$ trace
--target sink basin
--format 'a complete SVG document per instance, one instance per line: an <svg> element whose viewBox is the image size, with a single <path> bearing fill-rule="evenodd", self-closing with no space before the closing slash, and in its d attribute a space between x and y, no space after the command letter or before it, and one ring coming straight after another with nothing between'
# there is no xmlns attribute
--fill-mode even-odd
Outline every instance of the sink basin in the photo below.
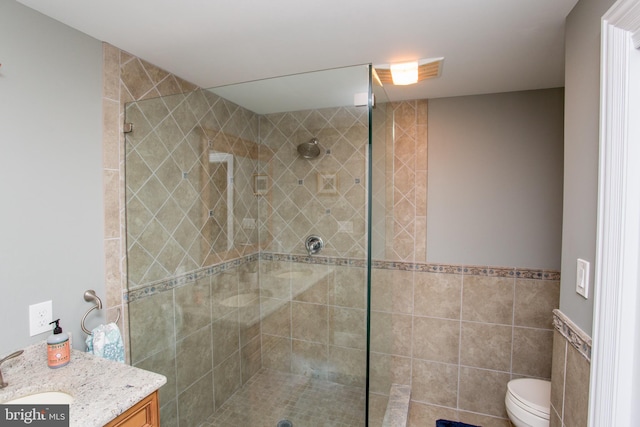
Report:
<svg viewBox="0 0 640 427"><path fill-rule="evenodd" d="M8 401L3 404L32 404L36 405L43 404L43 405L50 404L69 404L73 402L74 398L69 394L64 392L56 391L45 392L37 393L25 396Z"/></svg>

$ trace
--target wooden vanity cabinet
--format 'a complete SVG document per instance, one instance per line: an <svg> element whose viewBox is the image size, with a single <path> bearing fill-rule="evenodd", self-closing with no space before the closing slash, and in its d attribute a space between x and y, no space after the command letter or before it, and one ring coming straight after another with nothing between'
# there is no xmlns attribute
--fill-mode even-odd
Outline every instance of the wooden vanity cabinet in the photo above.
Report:
<svg viewBox="0 0 640 427"><path fill-rule="evenodd" d="M104 426L107 427L159 427L159 416L158 393L159 392L155 391L113 420Z"/></svg>

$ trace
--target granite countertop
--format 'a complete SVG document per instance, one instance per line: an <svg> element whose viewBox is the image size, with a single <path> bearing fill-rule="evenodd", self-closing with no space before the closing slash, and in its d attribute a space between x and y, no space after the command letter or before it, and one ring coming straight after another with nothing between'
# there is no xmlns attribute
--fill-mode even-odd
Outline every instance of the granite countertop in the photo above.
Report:
<svg viewBox="0 0 640 427"><path fill-rule="evenodd" d="M25 348L22 355L3 363L1 368L4 379L9 385L0 391L0 404L9 400L32 394L49 391L63 391L73 396L74 400L70 405L70 427L101 427L165 384L167 379L162 375L147 371L124 364L107 360L76 350L72 350L70 364L53 370L46 365L46 343L42 342Z"/></svg>

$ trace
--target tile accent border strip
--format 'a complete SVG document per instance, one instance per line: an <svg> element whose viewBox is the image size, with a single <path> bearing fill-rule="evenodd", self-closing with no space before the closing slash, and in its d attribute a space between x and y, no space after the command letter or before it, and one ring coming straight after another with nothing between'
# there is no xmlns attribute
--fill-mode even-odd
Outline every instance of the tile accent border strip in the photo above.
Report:
<svg viewBox="0 0 640 427"><path fill-rule="evenodd" d="M206 277L214 275L224 271L232 269L251 262L259 260L258 253L247 256L189 272L179 276L176 276L170 279L165 279L148 284L142 286L124 293L124 300L130 302L145 298L153 295L179 287Z"/></svg>
<svg viewBox="0 0 640 427"><path fill-rule="evenodd" d="M287 254L265 253L256 253L239 258L189 272L179 276L150 283L125 292L123 296L125 302L131 302L173 289L242 265L251 262L261 260L291 262L309 264L345 266L359 268L366 268L367 264L366 259L343 258ZM513 268L507 267L473 266L415 263L395 261L372 260L372 268L377 269L410 271L430 273L455 274L495 277L502 277L518 279L547 280L560 280L560 272L554 271Z"/></svg>
<svg viewBox="0 0 640 427"><path fill-rule="evenodd" d="M579 353L583 356L590 362L591 358L592 339L574 323L563 313L558 309L553 309L553 321L555 329L562 334L573 347L577 349Z"/></svg>

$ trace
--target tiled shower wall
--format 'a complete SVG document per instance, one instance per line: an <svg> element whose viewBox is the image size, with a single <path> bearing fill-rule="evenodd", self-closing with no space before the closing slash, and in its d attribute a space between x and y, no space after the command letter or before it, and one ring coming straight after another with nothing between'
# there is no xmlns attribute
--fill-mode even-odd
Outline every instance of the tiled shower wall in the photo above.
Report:
<svg viewBox="0 0 640 427"><path fill-rule="evenodd" d="M105 213L104 240L105 254L105 282L106 296L104 300L108 320L115 320L118 310L124 312L119 325L125 337L125 343L128 343L127 305L124 296L127 289L127 269L125 229L125 190L124 186L125 170L124 136L122 132L124 120L124 105L128 102L195 91L195 86L142 60L104 42L103 44L103 187Z"/></svg>
<svg viewBox="0 0 640 427"><path fill-rule="evenodd" d="M127 105L126 121L134 124L134 131L127 135L126 152L126 179L128 274L129 290L225 261L258 252L258 230L243 227L242 219L258 217L258 201L252 190L252 178L258 169L258 116L206 90L196 90L188 93L150 99ZM210 159L210 151L223 154L222 158ZM227 193L232 191L232 203L228 203ZM231 167L233 178L228 180L227 171Z"/></svg>
<svg viewBox="0 0 640 427"><path fill-rule="evenodd" d="M263 115L260 119L260 131L261 147L269 156L261 156L265 161L260 172L269 179L269 191L261 198L260 231L262 250L277 253L306 254L304 241L307 236L313 234L319 235L326 244L320 255L362 259L366 258L366 217L367 213L366 168L368 141L368 107L338 107ZM317 138L321 154L315 159L304 159L295 151L298 144Z"/></svg>
<svg viewBox="0 0 640 427"><path fill-rule="evenodd" d="M373 302L374 316L372 370L373 404L385 401L385 387L393 381L413 384L412 420L415 424L443 410L454 411L449 418L463 414L492 422L504 423L504 409L497 403L509 377L526 376L550 377L550 364L540 351L527 352L532 339L542 338L543 347L550 346L550 328L541 312L530 312L543 301L551 308L558 281L551 276L519 277L516 270L496 276L495 270L417 271L411 262L425 262L422 216L426 217L426 101L413 101L387 107L404 136L399 147L388 143L386 168L394 178L386 191L386 202L395 210L386 222L386 258L406 263L379 264L373 273ZM199 279L190 286L178 285L157 296L167 299L154 305L178 319L186 315L180 308L181 293L191 289L190 298L209 302L210 317L178 321L192 326L194 345L201 343L197 336L204 329L220 325L238 346L226 346L225 355L237 353L239 357L226 357L234 366L220 368L220 354L205 357L205 363L193 363L193 371L174 378L176 388L187 378L193 381L184 391L163 396L163 423L177 421L177 404L183 398L184 413L200 413L207 404L196 396L209 394L208 379L218 371L233 373L228 377L218 375L228 384L210 392L214 400L223 398L256 367L257 353L268 364L288 366L295 372L353 381L349 366L331 371L331 360L344 359L334 349L361 352L356 339L351 347L343 345L350 334L336 328L333 319L341 317L357 325L363 310L349 297L342 302L335 301L336 287L327 282L318 293L296 297L284 308L297 318L310 314L326 321L327 341L320 340L305 328L274 321L262 335L267 344L287 340L292 351L265 353L279 347L266 345L264 355L254 346L256 329L242 327L243 312L256 306L251 279L259 268L256 260L246 256L238 265ZM107 304L110 318L115 318L115 307L128 308L122 298L126 290L126 255L124 233L124 147L121 130L125 102L194 91L198 88L116 48L104 44L105 247L107 274ZM331 256L355 256L363 249L347 233L360 227L360 190L366 188L359 170L364 160L356 156L345 172L328 161L320 169L306 161L291 162L277 158L278 171L267 169L268 158L260 160L260 170L276 174L283 168L290 176L276 192L298 193L320 217L318 224L330 219L331 241L341 241L340 246L326 248ZM268 251L290 250L304 254L297 242L315 227L315 218L304 217L300 229L282 227L280 237L270 236ZM170 358L187 357L176 344L173 356L159 351L139 361L161 372ZM246 306L227 306L213 297L246 295ZM475 392L488 381L491 386L482 408L474 407ZM488 313L472 304L478 294L479 301L502 304L499 311ZM211 278L225 273L227 287L216 292ZM304 129L288 148L290 153L301 139L318 134ZM278 294L269 294L265 288L262 304L278 303ZM339 146L330 149L318 163L338 157ZM451 331L454 338L432 333L434 325ZM343 133L320 138L321 143L340 139ZM184 338L179 325L167 338ZM270 210L259 215L272 215L279 207L270 199ZM210 359L213 373L199 378ZM231 310L225 314L214 314L216 305ZM317 299L327 287L327 305ZM528 306L521 302L528 294L536 303ZM441 301L437 308L428 308L427 300ZM345 185L346 193L334 192L335 185ZM154 300L155 296L131 301L136 304ZM304 122L295 116L295 120L277 121L283 124ZM378 305L385 297L392 305ZM347 111L358 122L358 112ZM270 270L266 270L282 272L283 264ZM128 325L122 324L124 332L128 334ZM297 265L287 261L288 269ZM319 111L322 120L330 120ZM413 148L415 161L409 157ZM314 350L318 358L309 357ZM315 351L326 347L326 353Z"/></svg>
<svg viewBox="0 0 640 427"><path fill-rule="evenodd" d="M386 105L386 139L385 143L386 185L385 221L386 233L384 259L408 262L426 262L427 210L427 144L428 100L415 100L413 101L393 102Z"/></svg>
<svg viewBox="0 0 640 427"><path fill-rule="evenodd" d="M363 385L365 373L365 283L362 268L337 267L327 270L325 280L315 280L314 266L304 267L301 272L313 271L310 289L299 292L300 277L286 276L292 262L277 262L276 274L269 279L273 266L260 260L265 289L257 289L258 265L249 253L257 253L257 230L245 229L241 220L258 218L257 201L262 200L261 226L266 248L304 253L303 238L311 232L321 233L330 243L324 251L340 256L364 256L365 180L364 176L367 140L367 109L343 108L275 115L264 119L266 150L258 150L256 116L209 93L190 86L189 92L129 104L125 119L135 125L126 141L127 171L128 248L130 361L135 365L166 374L170 383L161 390L163 425L187 425L207 417L262 366L319 377L351 385ZM225 240L225 227L207 213L217 211L213 203L224 198L224 190L212 193L219 178L206 157L210 149L234 154L235 171L234 242L244 243L226 251L209 251ZM300 161L294 151L299 138L315 135L322 140L323 152L316 162ZM251 188L253 174L258 170L271 179L267 193L256 197ZM120 56L145 75L160 75L150 65L120 52ZM307 220L285 221L280 216L292 209L304 208ZM289 326L282 328L279 320L284 312ZM263 322L267 333L260 335ZM123 71L123 78L133 75Z"/></svg>

